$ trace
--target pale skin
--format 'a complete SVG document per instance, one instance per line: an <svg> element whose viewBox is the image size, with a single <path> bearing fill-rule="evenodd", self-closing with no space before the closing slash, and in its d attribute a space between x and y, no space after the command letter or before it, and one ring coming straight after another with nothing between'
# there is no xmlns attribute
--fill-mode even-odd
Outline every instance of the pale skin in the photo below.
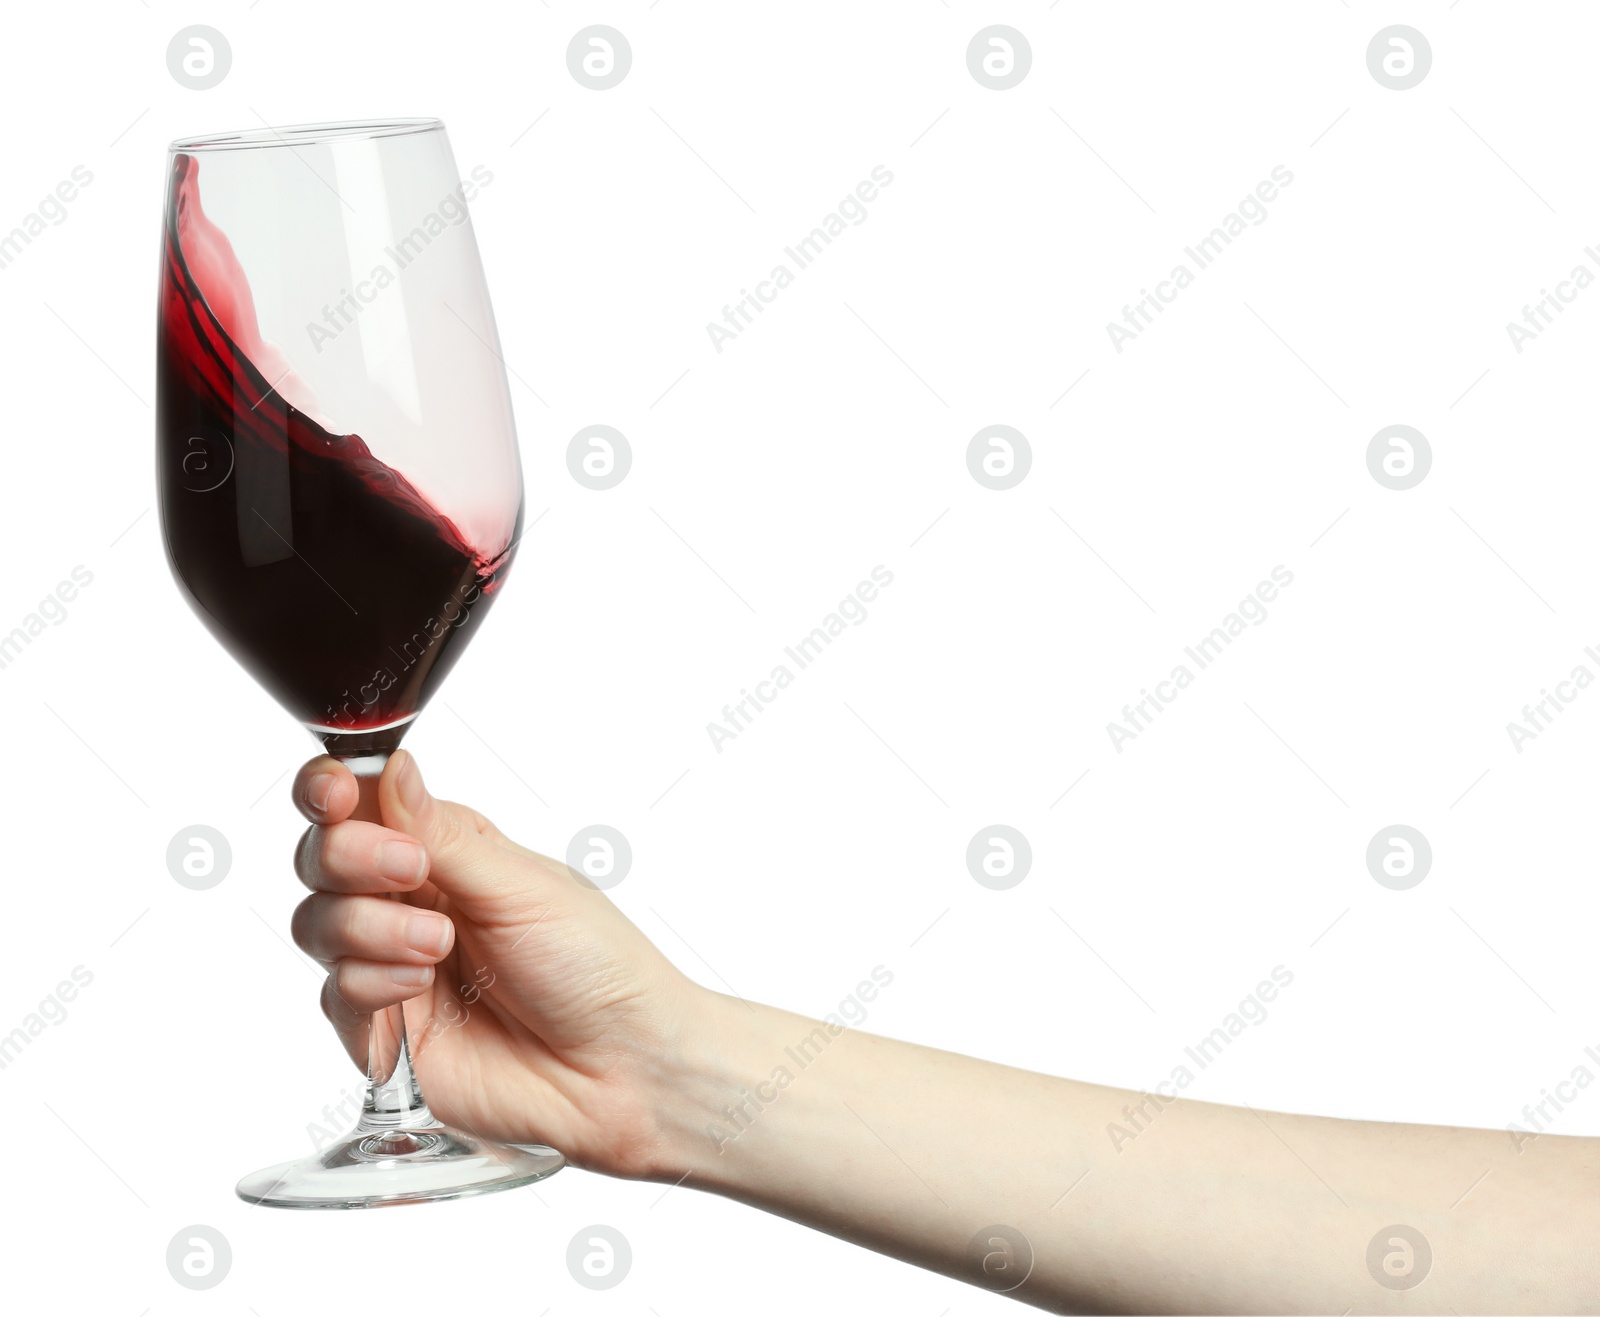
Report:
<svg viewBox="0 0 1600 1317"><path fill-rule="evenodd" d="M996 1289L1049 1310L1115 1312L1600 1312L1600 1140L1284 1115L1129 1092L1035 1073L850 1030L835 1033L804 1068L790 1054L819 1022L703 989L677 970L610 900L560 863L517 845L473 809L433 799L409 753L391 757L377 789L383 824L352 820L359 789L348 769L323 756L298 773L293 799L312 824L296 852L296 870L313 893L294 915L294 940L330 971L322 1006L354 1061L365 1067L367 1013L404 1000L422 1087L440 1117L497 1140L551 1144L577 1166L610 1175L675 1183L728 1196L923 1267ZM1369 1244L1379 1235L1377 1270L1407 1284L1420 1268L1389 1226L1419 1231L1432 1255L1421 1284L1389 1289L1369 1269ZM1106 1129L1128 1123L1127 1107L1139 1117L1140 1136L1117 1146ZM1033 1262L1003 1240L994 1227L1021 1233ZM793 1076L780 1090L770 1080L779 1066Z"/></svg>

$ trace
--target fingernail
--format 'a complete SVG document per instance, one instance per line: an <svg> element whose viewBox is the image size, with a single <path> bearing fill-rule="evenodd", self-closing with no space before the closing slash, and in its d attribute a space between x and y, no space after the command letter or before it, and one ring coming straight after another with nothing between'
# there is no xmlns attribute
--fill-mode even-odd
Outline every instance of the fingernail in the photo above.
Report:
<svg viewBox="0 0 1600 1317"><path fill-rule="evenodd" d="M427 863L426 852L422 846L409 840L386 840L380 844L377 854L377 866L380 874L385 880L399 884L410 884L420 880L426 871Z"/></svg>
<svg viewBox="0 0 1600 1317"><path fill-rule="evenodd" d="M420 954L432 957L442 956L451 942L452 932L450 921L445 917L433 914L417 914L408 921L405 942L410 948Z"/></svg>
<svg viewBox="0 0 1600 1317"><path fill-rule="evenodd" d="M427 985L433 977L433 966L390 966L388 975L397 986L408 987L422 987Z"/></svg>
<svg viewBox="0 0 1600 1317"><path fill-rule="evenodd" d="M319 813L326 813L336 779L333 774L324 772L313 775L307 784L306 797L308 804Z"/></svg>
<svg viewBox="0 0 1600 1317"><path fill-rule="evenodd" d="M425 788L414 758L408 752L395 784L402 803L409 813L415 814L420 811L426 800Z"/></svg>

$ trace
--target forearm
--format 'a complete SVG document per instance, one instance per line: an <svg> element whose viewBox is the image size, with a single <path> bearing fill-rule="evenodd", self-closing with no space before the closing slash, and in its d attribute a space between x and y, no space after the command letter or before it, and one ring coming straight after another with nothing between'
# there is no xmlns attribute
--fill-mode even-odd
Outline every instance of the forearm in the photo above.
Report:
<svg viewBox="0 0 1600 1317"><path fill-rule="evenodd" d="M1593 1140L1543 1137L1519 1151L1506 1133L1285 1116L1181 1100L1159 1104L1141 1094L1058 1079L852 1031L837 1033L797 1015L716 996L689 1065L662 1097L667 1124L663 1175L730 1196L897 1257L993 1288L1006 1288L1032 1269L1014 1297L1061 1309L1154 1311L1593 1310L1599 1307L1600 1157ZM1367 1265L1370 1241L1394 1224L1419 1230L1432 1254L1421 1294L1382 1286ZM1006 1269L1005 1229L1026 1241ZM1113 1139L1113 1123L1138 1136Z"/></svg>

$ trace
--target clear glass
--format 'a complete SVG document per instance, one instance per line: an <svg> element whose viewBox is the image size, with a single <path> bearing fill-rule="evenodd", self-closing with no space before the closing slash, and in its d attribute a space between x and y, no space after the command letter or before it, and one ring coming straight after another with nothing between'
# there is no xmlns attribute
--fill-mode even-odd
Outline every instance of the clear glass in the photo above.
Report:
<svg viewBox="0 0 1600 1317"><path fill-rule="evenodd" d="M260 129L177 141L169 148L158 332L157 472L164 542L175 577L201 620L234 657L362 783L361 818L377 819L375 785L385 762L478 628L505 581L520 533L523 486L505 370L467 206L489 175L459 176L442 122L418 119ZM322 1153L248 1175L237 1188L248 1201L290 1208L353 1208L454 1198L527 1184L556 1172L563 1161L551 1148L499 1145L442 1125L427 1108L412 1063L401 1005L371 1017L365 1109L353 1132Z"/></svg>

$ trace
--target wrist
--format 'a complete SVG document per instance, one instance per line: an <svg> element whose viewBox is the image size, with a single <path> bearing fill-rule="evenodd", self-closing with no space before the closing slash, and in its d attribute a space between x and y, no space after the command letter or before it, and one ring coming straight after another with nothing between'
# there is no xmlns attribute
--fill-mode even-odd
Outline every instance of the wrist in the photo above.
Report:
<svg viewBox="0 0 1600 1317"><path fill-rule="evenodd" d="M685 1178L703 1188L726 1187L728 1161L723 1153L779 1095L772 1080L781 1022L788 1014L773 1008L697 987L698 998L687 1013L673 1056L665 1059L657 1076L653 1095L658 1134L655 1161L646 1178L675 1182Z"/></svg>

